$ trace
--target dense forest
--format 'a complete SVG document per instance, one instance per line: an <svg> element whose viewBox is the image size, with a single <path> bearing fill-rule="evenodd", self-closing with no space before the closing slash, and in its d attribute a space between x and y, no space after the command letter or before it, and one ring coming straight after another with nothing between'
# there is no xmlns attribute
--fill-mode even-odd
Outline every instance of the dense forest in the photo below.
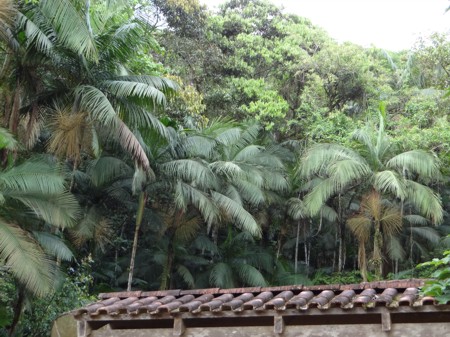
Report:
<svg viewBox="0 0 450 337"><path fill-rule="evenodd" d="M448 36L436 33L417 41L413 49L397 52L337 42L306 18L287 13L266 0L228 0L213 14L195 0L4 0L0 2L0 162L0 336L45 336L54 317L95 298L96 293L126 289L168 289L303 284L354 283L371 280L430 276L429 272L415 266L440 255L449 247L450 171L450 128L448 114L450 107L450 42Z"/></svg>

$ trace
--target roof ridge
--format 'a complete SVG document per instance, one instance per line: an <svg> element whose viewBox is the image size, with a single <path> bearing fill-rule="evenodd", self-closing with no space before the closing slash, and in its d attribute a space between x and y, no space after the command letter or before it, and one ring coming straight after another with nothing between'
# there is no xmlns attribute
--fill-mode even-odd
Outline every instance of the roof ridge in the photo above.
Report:
<svg viewBox="0 0 450 337"><path fill-rule="evenodd" d="M173 296L195 295L214 294L227 294L250 293L259 293L267 291L274 292L280 292L288 290L295 291L306 291L304 290L316 291L331 290L336 291L353 290L376 289L383 289L390 288L403 289L415 287L422 287L426 281L423 279L410 278L412 279L391 280L367 282L363 282L355 284L346 284L312 285L311 286L303 285L276 286L272 287L257 287L235 288L230 289L212 288L184 290L178 289L174 290L144 291L127 291L119 292L101 293L98 295L100 299L106 299L115 297L120 298L158 296L156 297Z"/></svg>

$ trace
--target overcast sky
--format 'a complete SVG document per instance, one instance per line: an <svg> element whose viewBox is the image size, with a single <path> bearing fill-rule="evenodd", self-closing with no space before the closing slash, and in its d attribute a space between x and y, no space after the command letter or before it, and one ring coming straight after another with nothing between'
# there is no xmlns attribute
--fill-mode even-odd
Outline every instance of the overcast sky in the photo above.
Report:
<svg viewBox="0 0 450 337"><path fill-rule="evenodd" d="M450 6L449 0L276 0L271 3L284 7L285 11L309 18L315 24L322 27L334 38L339 42L350 41L365 46L373 44L378 47L394 51L410 48L420 35L427 35L432 32L447 32L450 28L450 11L445 13L446 8ZM200 2L206 4L212 9L225 0L200 0Z"/></svg>

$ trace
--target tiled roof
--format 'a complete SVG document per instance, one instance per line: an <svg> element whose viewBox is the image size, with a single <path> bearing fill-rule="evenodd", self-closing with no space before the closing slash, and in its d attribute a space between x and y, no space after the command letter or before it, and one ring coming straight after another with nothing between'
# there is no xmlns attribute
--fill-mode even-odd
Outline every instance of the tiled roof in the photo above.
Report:
<svg viewBox="0 0 450 337"><path fill-rule="evenodd" d="M129 319L142 315L156 317L169 314L212 312L236 312L270 310L280 312L291 309L306 311L315 308L326 311L332 308L340 308L344 310L353 310L358 307L363 308L385 307L394 309L400 307L418 307L437 304L434 298L419 296L419 288L424 284L424 280L415 279L403 280L374 282L346 285L303 286L299 285L293 286L226 289L215 288L211 289L185 290L117 292L100 294L100 300L72 313L79 319L94 319L102 317L117 318L124 314Z"/></svg>

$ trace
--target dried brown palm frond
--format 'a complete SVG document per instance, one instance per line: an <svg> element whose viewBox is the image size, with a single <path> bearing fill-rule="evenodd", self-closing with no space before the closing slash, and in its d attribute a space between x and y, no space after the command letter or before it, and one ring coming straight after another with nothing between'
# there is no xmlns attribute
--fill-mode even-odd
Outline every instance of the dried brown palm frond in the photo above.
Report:
<svg viewBox="0 0 450 337"><path fill-rule="evenodd" d="M93 125L87 120L87 114L83 112L72 113L69 109L57 109L54 117L50 124L52 131L50 139L48 143L48 151L60 158L66 158L78 162L83 151L91 151L92 143Z"/></svg>
<svg viewBox="0 0 450 337"><path fill-rule="evenodd" d="M13 23L15 14L15 8L12 0L0 0L0 26L3 34L3 30Z"/></svg>
<svg viewBox="0 0 450 337"><path fill-rule="evenodd" d="M99 217L95 210L90 210L84 219L78 224L76 228L70 230L70 234L72 238L72 241L76 247L80 248L89 241L94 242L95 246L99 248L103 252L105 252L107 245L111 244L111 240L113 232L111 226L110 222L105 218Z"/></svg>
<svg viewBox="0 0 450 337"><path fill-rule="evenodd" d="M20 142L25 145L26 149L32 149L36 144L41 134L42 129L44 125L44 122L42 116L39 112L39 108L35 107L33 112L24 116L21 120L19 125L19 129L18 133Z"/></svg>

